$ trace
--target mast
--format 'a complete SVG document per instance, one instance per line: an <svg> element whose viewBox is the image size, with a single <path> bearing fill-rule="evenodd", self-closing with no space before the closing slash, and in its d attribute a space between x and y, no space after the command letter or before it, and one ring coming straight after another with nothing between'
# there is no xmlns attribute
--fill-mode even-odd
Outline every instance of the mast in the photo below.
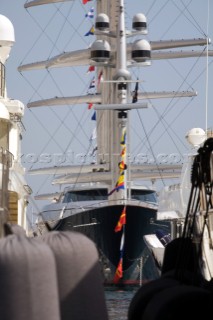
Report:
<svg viewBox="0 0 213 320"><path fill-rule="evenodd" d="M102 33L102 40L104 34L109 42L109 46L115 51L114 62L112 58L110 61L112 65L108 64L104 69L104 79L108 79L104 84L104 90L102 90L102 105L95 108L98 110L97 124L98 150L98 163L102 163L102 157L107 160L112 177L111 188L116 188L118 181L124 182L124 188L119 189L119 192L115 192L111 195L111 199L127 199L127 181L128 171L124 169L123 173L119 167L119 163L123 163L128 168L126 164L128 152L128 130L129 124L128 113L129 113L128 109L132 109L134 107L130 103L130 83L132 82L130 73L127 69L127 47L126 40L125 17L124 0L117 0L107 2L103 1L98 2L98 14L100 13L99 9L105 9L110 19L110 31L107 33ZM142 61L140 56L139 58L139 62L145 62L148 50L144 51L144 43L137 46L137 54L142 55ZM146 34L144 26L146 23L141 21L141 14L139 20L137 19L136 24L141 25L138 28L141 34ZM123 146L121 139L125 139ZM145 40L145 47L147 46L147 42ZM101 3L104 3L103 7L101 7ZM144 105L138 106L137 107L144 107ZM137 62L137 56L134 60Z"/></svg>
<svg viewBox="0 0 213 320"><path fill-rule="evenodd" d="M129 82L125 82L131 80L131 76L126 66L126 37L125 22L124 1L120 0L119 9L119 19L117 27L117 45L116 72L113 78L116 82L114 84L115 102L122 105L128 103L129 89ZM114 125L113 130L115 139L112 151L113 160L112 162L113 166L112 168L113 177L119 177L119 170L118 163L122 161L126 164L127 154L128 154L126 136L127 138L128 110L120 110L115 114ZM118 198L127 199L127 177L126 170L123 171L124 179L124 189L121 189L121 198L118 192L114 193L114 198ZM123 147L120 145L122 137L125 141ZM117 182L113 180L114 184Z"/></svg>
<svg viewBox="0 0 213 320"><path fill-rule="evenodd" d="M109 24L110 28L110 32L101 34L101 39L109 43L110 48L115 48L117 53L115 64L111 68L109 64L103 67L103 79L108 81L103 83L101 92L102 100L102 105L122 104L127 102L126 89L122 84L123 80L127 77L126 73L128 73L128 77L130 80L130 75L126 69L126 39L125 22L123 1L119 0L114 1L108 0L110 1L97 1L97 15L104 13L108 17L110 17ZM118 165L121 151L120 144L121 131L126 127L126 117L121 119L119 117L120 112L116 110L112 110L101 108L97 111L97 143L98 147L97 162L102 163L106 162L113 177L110 187L113 189L119 176L119 170ZM116 192L110 197L115 198L121 198L120 194ZM97 69L99 74L101 67ZM97 34L97 39L99 39L98 35L101 33ZM128 114L125 111L125 116Z"/></svg>
<svg viewBox="0 0 213 320"><path fill-rule="evenodd" d="M100 34L102 35L101 39L104 41L108 41L110 48L115 48L116 56L113 67L108 64L103 69L103 78L109 80L103 84L105 89L101 91L102 99L102 105L108 106L117 104L118 105L126 104L128 100L129 89L126 80L130 80L131 76L126 67L127 55L125 22L124 1L120 0L110 1L97 1L97 16L103 12L108 17L110 17L109 26L110 24L110 32ZM107 163L113 178L110 186L113 190L119 176L119 169L118 164L120 161L121 148L120 143L121 136L126 130L128 118L128 113L126 110L119 111L119 108L112 110L101 108L97 111L97 142L98 148L97 163ZM115 199L120 198L126 199L126 188L122 190L122 194L118 192L113 193L111 197ZM126 162L126 154L122 161ZM98 74L100 71L100 66L98 69ZM125 176L125 185L126 183L126 174Z"/></svg>

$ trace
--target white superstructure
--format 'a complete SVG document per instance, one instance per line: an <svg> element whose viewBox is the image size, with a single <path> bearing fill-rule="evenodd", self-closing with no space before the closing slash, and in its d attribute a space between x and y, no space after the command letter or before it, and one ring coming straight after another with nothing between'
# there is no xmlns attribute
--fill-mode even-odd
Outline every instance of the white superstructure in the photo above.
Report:
<svg viewBox="0 0 213 320"><path fill-rule="evenodd" d="M18 224L24 228L27 229L26 216L26 207L28 202L29 188L24 178L25 171L20 162L22 130L22 123L21 121L24 114L24 107L23 103L17 100L11 99L7 96L5 69L5 63L9 57L10 51L15 41L14 29L12 23L7 17L0 15L0 193L0 201L1 221L2 223L7 222Z"/></svg>

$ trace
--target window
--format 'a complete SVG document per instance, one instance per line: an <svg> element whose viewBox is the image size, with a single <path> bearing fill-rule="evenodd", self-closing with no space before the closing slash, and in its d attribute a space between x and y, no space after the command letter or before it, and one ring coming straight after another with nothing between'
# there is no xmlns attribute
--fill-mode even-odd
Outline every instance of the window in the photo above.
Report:
<svg viewBox="0 0 213 320"><path fill-rule="evenodd" d="M106 189L92 189L88 190L72 191L67 192L64 197L63 202L63 203L80 201L84 201L99 200L107 200L108 197L107 196L108 190Z"/></svg>
<svg viewBox="0 0 213 320"><path fill-rule="evenodd" d="M151 202L156 203L157 201L156 193L154 191L150 190L144 190L132 189L131 192L131 198L134 199L147 202Z"/></svg>

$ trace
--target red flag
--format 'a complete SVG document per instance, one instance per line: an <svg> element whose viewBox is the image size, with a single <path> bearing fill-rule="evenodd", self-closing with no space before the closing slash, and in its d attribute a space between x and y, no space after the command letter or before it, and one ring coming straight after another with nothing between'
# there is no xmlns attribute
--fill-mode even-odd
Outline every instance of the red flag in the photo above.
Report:
<svg viewBox="0 0 213 320"><path fill-rule="evenodd" d="M93 103L89 103L88 105L88 109L91 109L93 107Z"/></svg>
<svg viewBox="0 0 213 320"><path fill-rule="evenodd" d="M116 270L115 275L113 281L114 283L118 283L118 282L123 276L123 258L120 258L120 260Z"/></svg>
<svg viewBox="0 0 213 320"><path fill-rule="evenodd" d="M92 0L83 0L83 2L82 0L83 4L85 4L90 1Z"/></svg>
<svg viewBox="0 0 213 320"><path fill-rule="evenodd" d="M87 73L94 71L95 71L95 66L94 65L90 65L88 69Z"/></svg>
<svg viewBox="0 0 213 320"><path fill-rule="evenodd" d="M126 224L126 207L124 207L119 219L119 220L114 230L116 232L121 231L122 227L122 226Z"/></svg>

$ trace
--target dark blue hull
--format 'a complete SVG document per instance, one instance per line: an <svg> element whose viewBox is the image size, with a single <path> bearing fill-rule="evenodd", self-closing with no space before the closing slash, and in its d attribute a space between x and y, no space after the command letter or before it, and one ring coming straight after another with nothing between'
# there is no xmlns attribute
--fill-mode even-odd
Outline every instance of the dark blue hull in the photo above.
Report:
<svg viewBox="0 0 213 320"><path fill-rule="evenodd" d="M74 230L84 234L94 241L100 254L100 259L105 279L105 283L113 284L113 278L120 259L120 252L121 238L123 231L115 232L114 230L123 209L123 205L112 205L93 209L72 215L60 220L56 225L54 229L61 230ZM123 256L123 277L120 279L119 284L138 284L142 281L148 281L156 278L157 273L148 252L143 239L143 236L147 234L154 233L158 227L153 223L155 220L157 210L139 206L127 205L126 210L126 219Z"/></svg>

